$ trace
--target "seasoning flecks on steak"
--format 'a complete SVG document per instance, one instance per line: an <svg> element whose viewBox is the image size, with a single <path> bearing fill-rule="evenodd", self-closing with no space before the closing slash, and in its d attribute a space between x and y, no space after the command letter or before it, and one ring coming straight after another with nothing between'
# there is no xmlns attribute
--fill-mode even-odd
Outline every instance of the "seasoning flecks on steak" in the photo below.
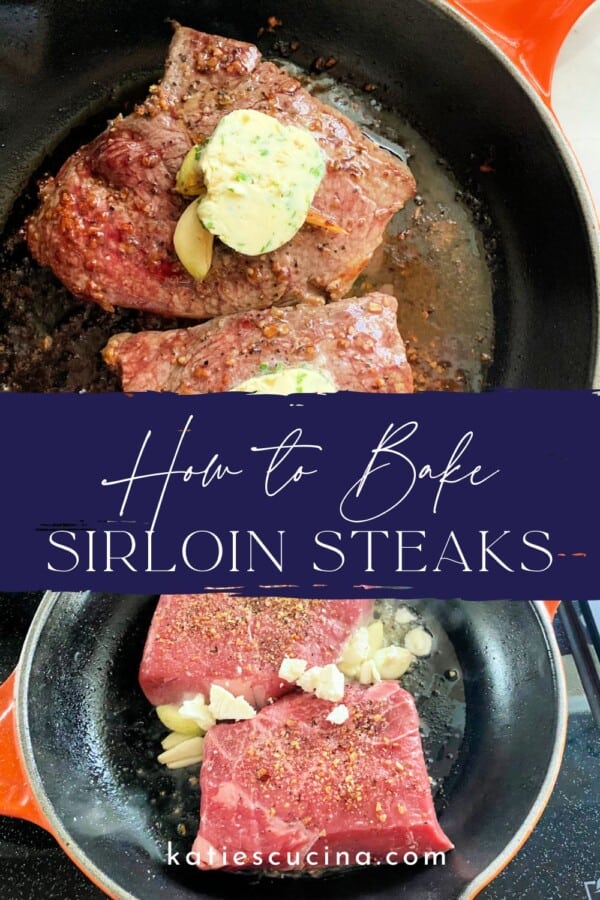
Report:
<svg viewBox="0 0 600 900"><path fill-rule="evenodd" d="M252 867L305 870L358 862L369 852L371 865L378 862L401 863L407 851L422 857L427 852L447 851L453 847L437 821L421 745L418 716L413 698L395 682L381 682L368 688L357 685L346 686L344 702L350 712L347 721L339 726L326 720L333 704L306 694L289 695L262 710L254 719L230 725L217 725L206 734L201 775L200 829L193 848L200 869Z"/></svg>
<svg viewBox="0 0 600 900"><path fill-rule="evenodd" d="M119 371L124 391L169 391L188 394L228 391L248 379L273 370L277 367L309 367L327 375L338 390L391 393L412 392L412 375L396 320L397 301L392 296L375 293L366 296L322 305L303 304L293 307L248 312L218 318L194 327L161 332L113 335L104 351L105 362Z"/></svg>
<svg viewBox="0 0 600 900"><path fill-rule="evenodd" d="M284 656L305 659L309 666L328 664L337 660L344 644L352 632L369 618L373 607L372 600L316 600L272 597L248 598L215 593L190 595L164 595L160 599L149 630L139 674L140 686L150 702L155 705L178 703L200 692L208 699L211 684L221 685L235 695L242 695L254 706L263 706L269 699L278 697L293 689L294 685L280 678L278 672Z"/></svg>
<svg viewBox="0 0 600 900"><path fill-rule="evenodd" d="M380 242L389 219L414 193L414 179L406 166L363 136L356 125L306 92L297 81L271 62L263 62L255 46L177 26L167 57L164 78L134 114L115 120L95 141L79 149L41 189L41 206L28 222L27 237L31 253L41 264L49 266L74 294L110 310L118 305L170 316L201 318L309 298L337 299L345 294ZM189 147L209 137L224 114L241 107L260 110L284 122L310 129L327 156L327 171L313 203L318 212L347 231L342 235L306 224L284 247L258 257L245 257L216 242L211 270L204 281L195 281L180 264L173 249L173 234L177 220L188 202L174 191L176 173Z"/></svg>

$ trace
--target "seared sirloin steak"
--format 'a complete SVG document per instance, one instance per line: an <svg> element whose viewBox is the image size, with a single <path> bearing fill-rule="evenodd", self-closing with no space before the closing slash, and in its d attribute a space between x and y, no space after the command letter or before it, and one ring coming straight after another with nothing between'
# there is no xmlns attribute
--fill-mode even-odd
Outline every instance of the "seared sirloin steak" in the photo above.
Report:
<svg viewBox="0 0 600 900"><path fill-rule="evenodd" d="M151 703L157 705L182 702L184 698L200 693L208 700L211 684L217 684L237 695L243 695L251 704L258 706L293 689L293 685L277 676L284 656L306 659L309 666L327 664L336 660L351 632L368 620L374 604L367 600L315 600L271 597L251 598L216 593L189 595L165 595L160 598L146 642L139 677L142 690Z"/></svg>
<svg viewBox="0 0 600 900"><path fill-rule="evenodd" d="M412 391L412 375L396 320L397 301L392 296L374 293L366 296L323 305L302 304L295 307L246 312L218 318L194 327L161 332L126 333L113 336L104 351L105 362L119 371L124 391L156 390L191 394L227 391L249 379L285 368L296 367L324 375L336 389L369 392L404 393Z"/></svg>
<svg viewBox="0 0 600 900"><path fill-rule="evenodd" d="M437 821L421 745L418 716L413 698L395 682L381 682L370 687L347 685L344 700L350 715L341 726L326 720L334 704L306 694L287 695L249 721L214 726L206 735L201 776L200 829L193 848L201 868L262 867L276 869L316 869L343 864L364 863L367 851L371 862L401 863L406 852L421 856L428 852L446 851L453 847Z"/></svg>
<svg viewBox="0 0 600 900"><path fill-rule="evenodd" d="M41 188L41 206L28 222L27 239L34 258L51 269L74 294L110 310L117 305L170 316L201 318L309 298L335 299L344 296L379 244L389 219L414 193L414 180L407 167L364 137L356 126L338 112L322 104L273 63L261 61L259 50L253 45L176 26L161 84L151 87L148 99L130 116L116 119L99 137L76 152ZM243 107L258 110L311 131L327 156L327 171L313 203L317 211L347 231L338 235L322 228L304 225L291 241L274 252L255 257L242 256L217 242L211 269L205 281L195 281L180 264L172 248L175 224L188 202L174 191L176 173L189 147L209 137L224 114Z"/></svg>

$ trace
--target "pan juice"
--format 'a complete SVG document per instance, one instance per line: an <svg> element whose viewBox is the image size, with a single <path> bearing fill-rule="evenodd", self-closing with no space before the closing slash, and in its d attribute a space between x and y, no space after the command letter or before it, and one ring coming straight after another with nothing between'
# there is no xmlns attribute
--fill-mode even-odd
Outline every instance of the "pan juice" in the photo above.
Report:
<svg viewBox="0 0 600 900"><path fill-rule="evenodd" d="M335 69L321 74L310 74L288 61L281 61L284 67L323 102L337 108L345 115L374 134L402 146L417 184L417 196L394 216L380 246L352 289L353 296L380 289L399 298L398 326L407 348L407 356L413 371L415 390L483 391L494 353L493 274L495 264L495 238L486 214L457 181L434 147L397 112L383 107L370 92L355 88L334 79Z"/></svg>

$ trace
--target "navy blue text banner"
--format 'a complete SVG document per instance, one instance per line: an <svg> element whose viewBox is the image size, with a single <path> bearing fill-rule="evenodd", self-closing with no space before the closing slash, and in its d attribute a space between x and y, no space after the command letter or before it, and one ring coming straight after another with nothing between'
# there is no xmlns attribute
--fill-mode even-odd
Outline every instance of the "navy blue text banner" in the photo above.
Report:
<svg viewBox="0 0 600 900"><path fill-rule="evenodd" d="M371 595L533 599L597 597L600 588L599 467L599 397L591 392L500 392L484 395L379 396L363 394L281 397L230 394L195 397L167 395L0 395L2 507L0 547L3 590L106 589L122 592L196 592L221 588L248 593L333 597Z"/></svg>

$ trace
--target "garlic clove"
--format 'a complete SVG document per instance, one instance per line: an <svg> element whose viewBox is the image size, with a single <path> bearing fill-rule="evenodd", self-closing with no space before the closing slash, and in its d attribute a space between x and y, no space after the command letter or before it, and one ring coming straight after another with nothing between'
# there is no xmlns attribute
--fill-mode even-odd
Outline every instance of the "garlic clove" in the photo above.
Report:
<svg viewBox="0 0 600 900"><path fill-rule="evenodd" d="M201 762L203 755L204 737L192 737L161 753L158 757L158 762L172 768L178 763L185 764L190 764L183 761L191 760Z"/></svg>
<svg viewBox="0 0 600 900"><path fill-rule="evenodd" d="M374 657L374 662L380 675L383 680L394 680L401 677L410 667L414 660L414 656L408 649L394 645L378 650Z"/></svg>
<svg viewBox="0 0 600 900"><path fill-rule="evenodd" d="M203 280L209 272L212 261L214 237L203 225L197 215L198 201L194 200L185 210L178 220L173 237L174 247L180 262L192 277L197 280Z"/></svg>
<svg viewBox="0 0 600 900"><path fill-rule="evenodd" d="M181 743L190 739L190 735L188 735L176 732L170 732L161 742L163 750L167 750L171 749Z"/></svg>
<svg viewBox="0 0 600 900"><path fill-rule="evenodd" d="M421 657L425 657L430 655L432 650L433 640L432 635L420 626L409 630L404 639L404 644L407 649L416 656Z"/></svg>
<svg viewBox="0 0 600 900"><path fill-rule="evenodd" d="M184 158L176 176L176 191L186 197L197 197L205 191L204 179L199 164L200 157L203 149L203 145L194 145L188 152Z"/></svg>
<svg viewBox="0 0 600 900"><path fill-rule="evenodd" d="M197 723L188 718L183 717L179 712L179 706L172 704L156 706L156 712L161 722L168 730L192 736L200 734L200 729Z"/></svg>
<svg viewBox="0 0 600 900"><path fill-rule="evenodd" d="M367 627L369 647L369 654L371 657L383 646L384 638L383 624L381 620L375 620Z"/></svg>

